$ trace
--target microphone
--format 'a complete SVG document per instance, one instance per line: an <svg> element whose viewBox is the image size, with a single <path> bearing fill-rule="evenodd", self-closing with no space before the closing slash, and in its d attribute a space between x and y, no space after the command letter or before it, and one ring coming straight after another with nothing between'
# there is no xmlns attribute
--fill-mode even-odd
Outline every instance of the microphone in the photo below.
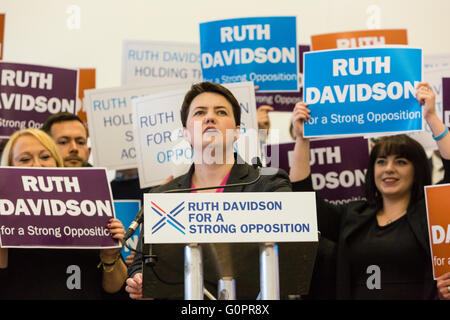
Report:
<svg viewBox="0 0 450 320"><path fill-rule="evenodd" d="M190 188L176 189L168 190L161 193L186 193L194 191L208 190L213 189L222 189L234 187L245 186L253 184L259 181L262 175L261 173L262 165L259 156L253 159L252 164L253 168L257 169L258 173L257 177L251 181L239 183L208 187ZM139 211L132 223L131 223L124 236L124 243L134 234L138 227L143 221L144 213L143 211L144 205Z"/></svg>
<svg viewBox="0 0 450 320"><path fill-rule="evenodd" d="M133 235L139 226L143 221L144 211L142 206L135 218L130 225L125 234L123 239L124 243Z"/></svg>

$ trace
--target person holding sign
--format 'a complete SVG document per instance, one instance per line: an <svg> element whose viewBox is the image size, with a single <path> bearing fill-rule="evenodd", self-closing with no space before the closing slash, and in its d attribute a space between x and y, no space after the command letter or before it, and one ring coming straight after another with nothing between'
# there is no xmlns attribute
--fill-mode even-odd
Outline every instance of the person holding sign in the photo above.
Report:
<svg viewBox="0 0 450 320"><path fill-rule="evenodd" d="M337 206L318 199L317 209L319 229L323 236L337 242L338 249L337 254L336 287L337 299L433 299L437 297L437 289L441 299L450 299L450 291L446 288L450 283L450 273L445 275L436 284L433 279L427 223L426 206L424 198L424 186L431 184L431 177L427 158L423 148L418 142L405 135L381 137L371 150L366 178L366 201L354 201L344 205ZM292 118L296 140L293 163L291 167L290 176L295 191L312 190L309 161L309 141L302 136L303 123L309 119L309 111L305 103L296 103ZM438 117L435 110L435 96L428 83L421 82L416 89L416 98L423 107L423 115L430 127L444 161L445 173L445 182L450 182L450 136L447 128Z"/></svg>
<svg viewBox="0 0 450 320"><path fill-rule="evenodd" d="M233 143L237 140L240 129L240 116L241 112L239 104L231 92L226 88L218 84L207 82L201 82L192 86L185 96L181 109L181 118L185 137L192 146L194 162L188 173L176 178L168 183L153 190L151 192L160 193L170 190L179 190L185 192L274 192L292 191L287 173L279 169L273 174L263 174L254 167L249 165L235 155L233 149ZM126 291L130 294L130 298L137 299L142 298L142 254L138 252L135 257L134 261L129 267ZM195 188L205 188L223 185L249 183L245 185L239 185L228 188L210 189L194 191L189 190ZM142 250L142 235L136 251Z"/></svg>
<svg viewBox="0 0 450 320"><path fill-rule="evenodd" d="M126 278L126 267L120 255L120 249L104 249L100 251L100 264L98 264L99 254L97 250L77 250L61 249L56 250L44 249L13 249L9 250L2 248L0 252L0 299L81 299L90 299L109 298L103 292L116 293L121 289ZM53 139L43 131L36 129L24 129L14 133L6 145L1 160L1 166L38 167L63 167L63 160ZM110 219L107 227L109 232L114 239L122 240L125 232L122 223L116 219ZM31 232L40 232L32 228Z"/></svg>

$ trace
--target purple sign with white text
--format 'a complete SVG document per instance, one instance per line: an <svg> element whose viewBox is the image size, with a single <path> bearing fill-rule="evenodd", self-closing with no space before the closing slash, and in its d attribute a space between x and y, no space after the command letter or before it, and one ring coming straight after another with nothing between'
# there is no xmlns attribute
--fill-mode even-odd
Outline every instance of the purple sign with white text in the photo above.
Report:
<svg viewBox="0 0 450 320"><path fill-rule="evenodd" d="M41 128L46 119L53 114L61 112L65 112L76 113L76 107L78 75L77 70L26 64L0 62L0 138L8 138L14 131L27 128Z"/></svg>
<svg viewBox="0 0 450 320"><path fill-rule="evenodd" d="M444 118L444 122L447 127L450 127L450 78L442 78L442 106Z"/></svg>
<svg viewBox="0 0 450 320"><path fill-rule="evenodd" d="M361 137L353 137L351 138L346 138L319 140L314 140L310 142L310 154L311 176L313 184L313 189L324 199L336 204L342 204L351 201L365 199L364 192L365 175L369 159L368 140ZM271 160L269 164L276 166L275 156L278 151L279 157L279 167L289 172L292 154L295 143L286 143L284 144L268 146L268 155Z"/></svg>
<svg viewBox="0 0 450 320"><path fill-rule="evenodd" d="M110 219L115 217L114 207L105 169L86 168L80 169L56 168L34 168L0 167L0 246L6 247L63 248L115 248L120 247L118 241L112 238L107 227Z"/></svg>

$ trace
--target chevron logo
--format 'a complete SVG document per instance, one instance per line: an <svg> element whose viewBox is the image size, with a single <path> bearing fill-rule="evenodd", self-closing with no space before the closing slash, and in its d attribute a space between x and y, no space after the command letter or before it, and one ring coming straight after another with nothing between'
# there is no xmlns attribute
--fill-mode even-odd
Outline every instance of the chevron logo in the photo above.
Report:
<svg viewBox="0 0 450 320"><path fill-rule="evenodd" d="M176 206L175 208L167 212L151 200L151 209L161 218L152 228L152 234L154 234L160 230L165 226L168 225L172 227L184 235L185 235L185 228L175 217L181 213L182 213L185 208L184 205L184 201Z"/></svg>

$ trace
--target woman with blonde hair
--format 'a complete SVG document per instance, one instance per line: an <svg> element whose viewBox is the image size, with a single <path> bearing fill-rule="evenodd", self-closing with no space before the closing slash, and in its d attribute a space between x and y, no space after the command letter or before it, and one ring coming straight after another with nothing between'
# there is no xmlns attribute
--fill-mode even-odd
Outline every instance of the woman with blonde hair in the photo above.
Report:
<svg viewBox="0 0 450 320"><path fill-rule="evenodd" d="M38 129L29 128L17 131L10 137L3 150L0 164L3 166L19 166L34 167L38 166L47 167L62 167L63 163L62 158L53 140L44 132ZM6 268L8 263L8 250L6 249L0 248L0 268Z"/></svg>
<svg viewBox="0 0 450 320"><path fill-rule="evenodd" d="M28 249L24 248L9 250L0 248L0 299L102 299L110 297L104 293L118 293L125 282L127 269L120 254L120 249L100 249L100 257L98 250L60 249L55 250L45 249ZM10 138L3 151L1 162L1 166L34 167L63 167L64 163L58 148L51 137L43 131L30 128L15 132ZM121 222L116 219L110 219L107 226L112 238L122 241L125 231ZM99 270L100 265L104 267ZM100 264L96 267L100 259Z"/></svg>
<svg viewBox="0 0 450 320"><path fill-rule="evenodd" d="M17 131L11 136L3 151L1 161L1 166L22 166L63 167L63 161L58 149L52 138L42 131L38 129L29 128ZM18 155L19 150L26 150Z"/></svg>

